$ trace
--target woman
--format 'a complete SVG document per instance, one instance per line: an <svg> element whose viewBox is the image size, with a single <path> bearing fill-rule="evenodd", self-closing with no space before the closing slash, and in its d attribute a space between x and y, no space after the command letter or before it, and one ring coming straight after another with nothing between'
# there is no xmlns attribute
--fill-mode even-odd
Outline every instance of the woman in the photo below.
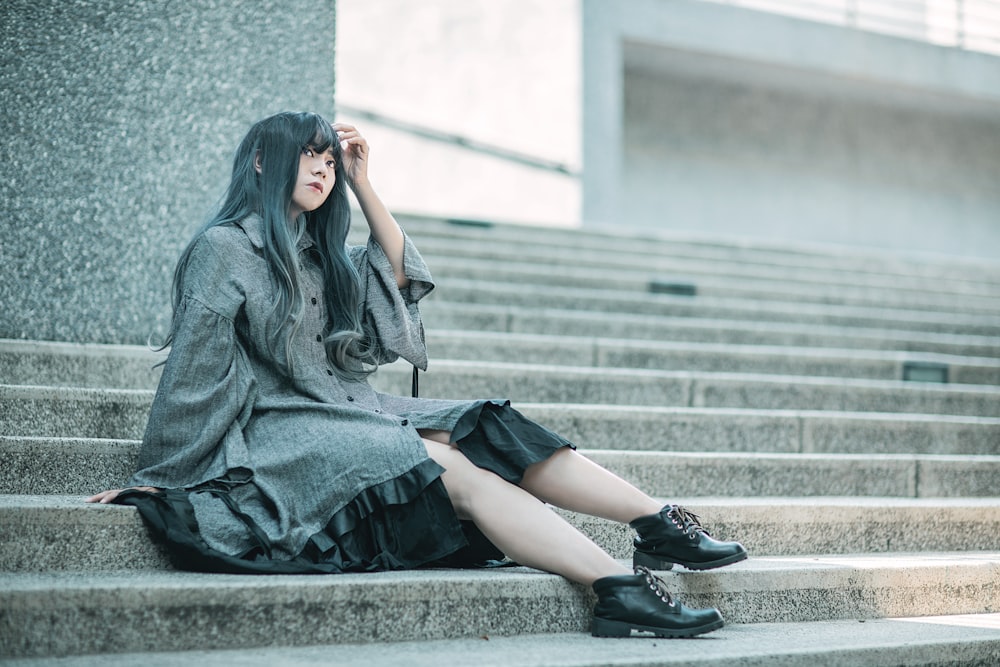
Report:
<svg viewBox="0 0 1000 667"><path fill-rule="evenodd" d="M593 586L598 595L592 634L623 637L636 628L665 636L694 636L724 625L716 609L689 609L673 601L647 566L711 569L747 558L742 545L712 540L693 516L677 506L660 507L652 498L577 453L571 443L520 415L504 401L406 398L375 392L365 379L374 367L401 357L423 369L428 364L417 302L433 288L432 278L414 246L376 195L368 178L369 145L353 126L329 123L314 113L282 113L255 123L236 151L232 179L219 212L195 237L182 255L174 275L171 346L143 439L138 468L127 488L98 493L87 501L132 503L169 545L181 568L249 572L338 572L481 564L504 557ZM637 530L635 573L617 562L555 513L545 503L630 524ZM352 187L372 233L366 248L345 246L350 219L346 185Z"/></svg>

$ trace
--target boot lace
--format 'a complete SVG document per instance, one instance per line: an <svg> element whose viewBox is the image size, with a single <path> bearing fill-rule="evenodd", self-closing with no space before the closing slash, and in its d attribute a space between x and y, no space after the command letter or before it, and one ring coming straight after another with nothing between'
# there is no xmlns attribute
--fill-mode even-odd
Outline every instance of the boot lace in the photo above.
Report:
<svg viewBox="0 0 1000 667"><path fill-rule="evenodd" d="M693 539L696 533L700 532L710 536L710 532L702 526L700 519L697 515L683 507L678 505L671 505L666 514L683 532Z"/></svg>
<svg viewBox="0 0 1000 667"><path fill-rule="evenodd" d="M666 582L654 574L646 566L636 566L634 569L635 574L644 576L649 587L662 601L672 607L674 607L675 603L671 595L666 588Z"/></svg>

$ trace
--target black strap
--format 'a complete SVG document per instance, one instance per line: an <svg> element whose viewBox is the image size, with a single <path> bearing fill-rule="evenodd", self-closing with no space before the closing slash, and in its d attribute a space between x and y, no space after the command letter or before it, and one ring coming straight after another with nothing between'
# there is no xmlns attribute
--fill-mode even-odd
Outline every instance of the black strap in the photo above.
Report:
<svg viewBox="0 0 1000 667"><path fill-rule="evenodd" d="M415 366L413 366L412 374L411 395L415 398L419 397L419 389L418 368Z"/></svg>

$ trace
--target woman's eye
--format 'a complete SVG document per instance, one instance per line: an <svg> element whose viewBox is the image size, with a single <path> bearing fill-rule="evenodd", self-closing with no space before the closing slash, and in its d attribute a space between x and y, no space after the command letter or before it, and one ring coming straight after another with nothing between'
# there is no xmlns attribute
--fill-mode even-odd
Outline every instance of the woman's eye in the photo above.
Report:
<svg viewBox="0 0 1000 667"><path fill-rule="evenodd" d="M331 169L335 169L336 163L334 160L330 160L326 162L327 166L327 167Z"/></svg>
<svg viewBox="0 0 1000 667"><path fill-rule="evenodd" d="M308 157L313 157L314 153L312 149L308 147L304 147L303 150L303 154L307 156Z"/></svg>

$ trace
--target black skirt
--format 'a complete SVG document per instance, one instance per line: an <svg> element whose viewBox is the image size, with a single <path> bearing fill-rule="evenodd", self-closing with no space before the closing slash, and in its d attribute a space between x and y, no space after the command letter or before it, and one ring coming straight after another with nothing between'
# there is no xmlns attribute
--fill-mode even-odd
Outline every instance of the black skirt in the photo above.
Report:
<svg viewBox="0 0 1000 667"><path fill-rule="evenodd" d="M365 490L332 516L323 530L311 536L303 550L292 559L273 559L270 540L248 515L244 514L224 487L211 489L245 525L255 545L236 557L210 548L201 537L188 489L167 489L156 493L128 490L119 495L115 502L135 506L157 539L165 544L172 560L179 569L212 572L251 573L324 573L363 572L424 567L486 567L502 564L504 556L470 521L459 521L440 476L440 467L429 459L399 477ZM491 471L511 483L519 484L528 466L544 460L563 447L575 445L522 415L507 404L486 402L461 417L451 435L461 452L476 466Z"/></svg>

